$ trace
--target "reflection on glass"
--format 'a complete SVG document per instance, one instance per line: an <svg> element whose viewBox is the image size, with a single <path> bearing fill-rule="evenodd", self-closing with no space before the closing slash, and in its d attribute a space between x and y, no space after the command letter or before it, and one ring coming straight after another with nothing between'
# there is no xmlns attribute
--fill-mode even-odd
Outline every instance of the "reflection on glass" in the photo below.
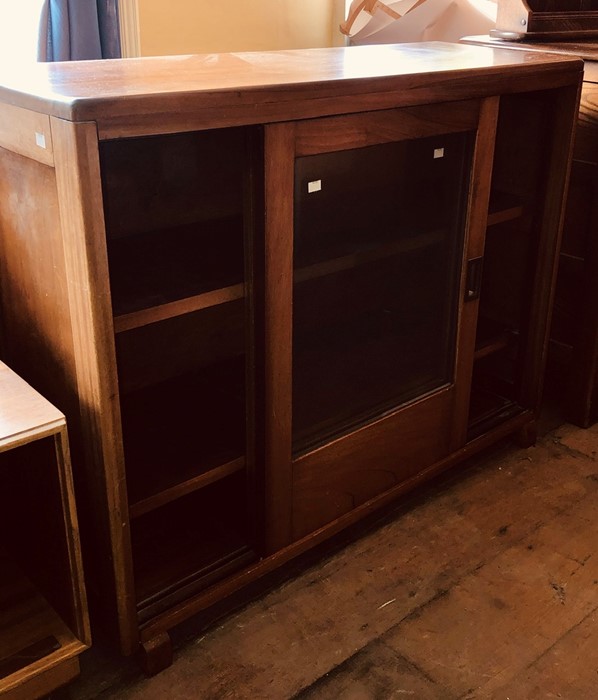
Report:
<svg viewBox="0 0 598 700"><path fill-rule="evenodd" d="M295 453L305 451L414 398L452 381L457 317L459 273L461 265L468 177L471 160L471 134L452 134L298 158L295 167L294 295L293 304L293 435Z"/></svg>

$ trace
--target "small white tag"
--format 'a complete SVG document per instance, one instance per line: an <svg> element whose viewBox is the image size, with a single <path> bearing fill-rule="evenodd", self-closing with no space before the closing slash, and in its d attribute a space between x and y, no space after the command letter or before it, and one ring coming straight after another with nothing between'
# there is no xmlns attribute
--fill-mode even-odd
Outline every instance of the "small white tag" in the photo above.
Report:
<svg viewBox="0 0 598 700"><path fill-rule="evenodd" d="M314 180L316 181L312 181L308 182L308 193L312 193L320 191L322 188L322 184L321 180Z"/></svg>
<svg viewBox="0 0 598 700"><path fill-rule="evenodd" d="M35 141L37 146L41 148L46 149L46 141L45 136L44 134L39 132L35 132Z"/></svg>
<svg viewBox="0 0 598 700"><path fill-rule="evenodd" d="M444 148L438 148L434 149L434 156L433 154L434 159L443 158L444 156Z"/></svg>

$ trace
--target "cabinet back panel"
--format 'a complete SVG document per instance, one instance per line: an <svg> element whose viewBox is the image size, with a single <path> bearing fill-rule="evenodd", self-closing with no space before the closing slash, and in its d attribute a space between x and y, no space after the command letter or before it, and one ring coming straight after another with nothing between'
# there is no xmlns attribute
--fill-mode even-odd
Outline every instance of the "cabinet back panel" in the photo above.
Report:
<svg viewBox="0 0 598 700"><path fill-rule="evenodd" d="M78 629L74 603L70 564L66 542L68 535L62 508L62 496L57 472L54 439L49 437L21 446L17 449L0 453L0 525L3 535L0 545L9 551L21 568L60 615L73 631Z"/></svg>
<svg viewBox="0 0 598 700"><path fill-rule="evenodd" d="M208 367L127 395L121 401L122 424L129 499L135 501L152 490L152 483L164 486L197 476L209 469L245 455L245 370L244 355Z"/></svg>
<svg viewBox="0 0 598 700"><path fill-rule="evenodd" d="M101 142L100 147L107 234L110 239L139 233L239 215L242 211L243 176L246 159L245 129L226 129L149 137L135 138Z"/></svg>

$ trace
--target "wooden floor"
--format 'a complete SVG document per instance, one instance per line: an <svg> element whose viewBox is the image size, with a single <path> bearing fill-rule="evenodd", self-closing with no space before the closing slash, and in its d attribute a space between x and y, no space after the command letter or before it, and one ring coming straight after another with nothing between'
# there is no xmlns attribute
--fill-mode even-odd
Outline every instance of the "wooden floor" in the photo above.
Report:
<svg viewBox="0 0 598 700"><path fill-rule="evenodd" d="M503 446L439 488L433 488L392 519L194 639L189 639L176 650L174 665L153 679L143 679L131 664L114 675L90 672L71 689L72 698L117 698L121 700L181 700L250 699L353 700L487 698L522 700L554 698L593 700L598 694L598 428L584 431L566 425L547 434L535 447L525 450Z"/></svg>

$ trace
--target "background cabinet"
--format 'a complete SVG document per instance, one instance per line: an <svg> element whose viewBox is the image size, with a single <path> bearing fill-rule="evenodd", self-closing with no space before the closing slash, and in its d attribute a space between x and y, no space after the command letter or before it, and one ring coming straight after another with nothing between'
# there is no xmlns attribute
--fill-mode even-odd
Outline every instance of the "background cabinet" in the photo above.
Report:
<svg viewBox="0 0 598 700"><path fill-rule="evenodd" d="M84 503L93 597L125 654L143 646L149 672L169 662L168 630L339 531L423 480L513 432L531 439L541 388L562 201L582 64L574 59L511 54L459 45L416 45L233 56L147 59L135 74L136 61L39 67L38 79L63 97L52 100L36 84L0 87L7 127L0 135L0 206L5 354L72 414L78 489ZM34 359L44 350L57 370L51 377ZM45 134L52 153L28 145L34 133ZM96 89L81 88L92 75Z"/></svg>
<svg viewBox="0 0 598 700"><path fill-rule="evenodd" d="M598 36L598 2L594 0L498 0L498 11L496 29L491 32L492 36L511 40L524 38L537 39L565 39L569 37L581 37L588 38Z"/></svg>

